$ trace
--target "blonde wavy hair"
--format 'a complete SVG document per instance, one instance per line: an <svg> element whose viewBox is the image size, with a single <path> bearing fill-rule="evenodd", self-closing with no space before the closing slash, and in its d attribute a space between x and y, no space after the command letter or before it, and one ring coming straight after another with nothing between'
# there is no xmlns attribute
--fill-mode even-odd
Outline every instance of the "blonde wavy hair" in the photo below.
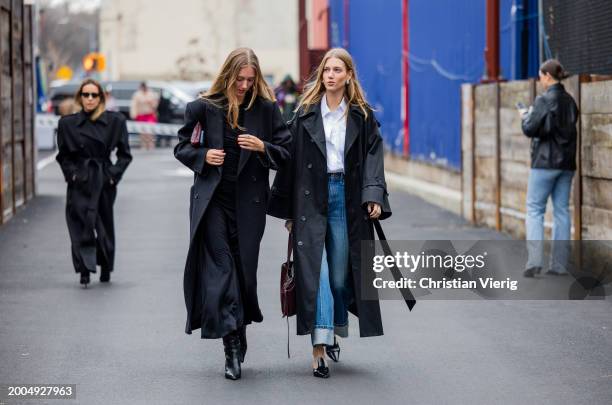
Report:
<svg viewBox="0 0 612 405"><path fill-rule="evenodd" d="M303 107L306 112L314 105L320 102L326 90L323 81L323 74L325 65L330 58L339 58L344 64L348 73L351 73L351 78L349 82L345 87L345 91L344 96L347 101L347 105L354 105L358 106L367 118L368 116L368 110L372 110L366 100L364 92L359 82L353 60L349 52L342 48L332 48L326 53L318 67L313 73L306 86L302 98L295 111ZM349 113L347 108L345 114Z"/></svg>
<svg viewBox="0 0 612 405"><path fill-rule="evenodd" d="M275 101L275 96L265 81L262 74L257 56L251 48L239 48L234 50L228 55L219 72L215 78L209 90L200 97L207 100L217 107L224 107L227 105L227 113L226 118L232 129L238 129L245 130L239 126L238 120L240 103L234 90L234 86L241 69L250 66L255 70L255 76L253 85L250 91L251 95L247 109L251 107L258 96L271 101Z"/></svg>
<svg viewBox="0 0 612 405"><path fill-rule="evenodd" d="M105 110L106 99L104 90L99 82L90 78L86 78L81 84L74 97L74 101L76 105L83 109L83 105L81 95L83 88L87 85L91 84L97 87L99 95L100 101L98 105L91 115L90 118L91 121L96 121L102 114Z"/></svg>

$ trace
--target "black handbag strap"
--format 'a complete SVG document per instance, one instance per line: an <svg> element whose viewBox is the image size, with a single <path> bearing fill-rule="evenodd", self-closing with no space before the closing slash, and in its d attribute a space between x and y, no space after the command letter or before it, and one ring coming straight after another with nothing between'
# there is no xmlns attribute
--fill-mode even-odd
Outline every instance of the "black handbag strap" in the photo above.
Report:
<svg viewBox="0 0 612 405"><path fill-rule="evenodd" d="M388 256L393 256L385 235L379 220L377 219L372 220L372 221L376 230L377 235L383 249L384 254ZM405 287L400 289L400 291L409 310L412 311L412 310L416 303L416 300L409 288ZM390 269L393 276L396 281L400 281L402 277L401 273L394 263Z"/></svg>

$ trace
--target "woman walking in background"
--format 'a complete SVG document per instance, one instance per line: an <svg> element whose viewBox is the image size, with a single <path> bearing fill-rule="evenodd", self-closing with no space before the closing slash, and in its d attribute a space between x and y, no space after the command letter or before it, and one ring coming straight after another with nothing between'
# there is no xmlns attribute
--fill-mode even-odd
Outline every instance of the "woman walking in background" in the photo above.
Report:
<svg viewBox="0 0 612 405"><path fill-rule="evenodd" d="M263 77L257 57L251 49L241 48L230 52L208 93L186 106L185 124L179 131L179 141L174 151L175 157L195 173L190 196L190 242L184 274L184 292L187 311L186 334L200 328L202 338L211 339L222 338L225 352L225 377L234 380L241 378L241 364L247 351L246 325L263 320L257 298L257 268L260 242L264 232L269 188L269 169L278 169L289 157L290 136L273 95ZM192 143L192 134L198 123L204 131L203 144L198 140Z"/></svg>
<svg viewBox="0 0 612 405"><path fill-rule="evenodd" d="M72 245L72 257L75 271L80 274L80 283L85 286L90 282L90 273L96 273L96 264L101 266L100 282L108 282L114 265L115 244L113 207L117 191L117 185L132 159L128 142L128 134L125 119L120 113L105 111L105 94L101 85L95 80L87 79L80 86L75 96L75 104L81 107L81 111L61 118L58 124L58 153L57 158L67 183L66 217ZM117 158L115 163L111 163L110 154L115 150Z"/></svg>
<svg viewBox="0 0 612 405"><path fill-rule="evenodd" d="M157 123L157 111L159 100L159 96L154 92L149 90L146 82L142 82L139 89L132 96L130 108L130 114L131 118L138 122L153 123ZM153 149L155 145L154 135L150 133L144 132L140 134L141 147L142 147L146 150Z"/></svg>
<svg viewBox="0 0 612 405"><path fill-rule="evenodd" d="M378 300L363 300L361 280L370 276L360 271L361 241L374 239L371 219L385 219L391 215L385 183L382 139L372 110L367 103L356 73L352 58L346 50L338 48L328 51L314 74L314 78L307 87L290 127L293 137L291 165L280 170L275 180L269 214L287 220L287 227L293 235L297 300L297 334L310 334L313 348L313 376L325 378L329 377L329 369L324 358L325 352L336 362L339 358L340 348L335 336L348 337L348 309L359 317L359 328L361 337L382 335L383 331Z"/></svg>
<svg viewBox="0 0 612 405"><path fill-rule="evenodd" d="M283 80L280 84L275 90L275 95L285 121L289 121L293 117L294 111L297 105L299 95L296 84L293 80L290 75L286 75Z"/></svg>
<svg viewBox="0 0 612 405"><path fill-rule="evenodd" d="M525 135L531 139L531 167L528 184L527 200L526 235L528 251L528 261L524 273L524 277L533 277L541 271L543 264L544 219L548 197L552 197L554 219L552 259L547 275L566 275L570 249L569 245L571 226L569 203L572 179L576 169L576 154L578 109L574 100L560 82L569 76L557 60L552 59L546 61L541 65L539 75L545 92L536 98L533 106L528 110L522 110L522 128Z"/></svg>

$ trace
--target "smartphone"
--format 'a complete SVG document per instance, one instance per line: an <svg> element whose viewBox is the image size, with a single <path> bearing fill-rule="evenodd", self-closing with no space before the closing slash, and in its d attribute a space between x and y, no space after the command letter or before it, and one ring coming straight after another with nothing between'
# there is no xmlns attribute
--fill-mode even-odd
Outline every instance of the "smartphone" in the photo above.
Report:
<svg viewBox="0 0 612 405"><path fill-rule="evenodd" d="M526 109L528 108L521 102L517 102L515 105L517 109L521 110Z"/></svg>

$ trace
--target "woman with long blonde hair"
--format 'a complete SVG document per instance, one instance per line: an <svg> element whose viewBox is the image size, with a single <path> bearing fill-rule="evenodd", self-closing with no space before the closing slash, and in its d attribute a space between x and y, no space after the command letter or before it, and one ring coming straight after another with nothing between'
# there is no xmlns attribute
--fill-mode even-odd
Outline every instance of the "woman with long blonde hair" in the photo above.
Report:
<svg viewBox="0 0 612 405"><path fill-rule="evenodd" d="M269 191L269 169L277 170L288 160L291 137L272 94L263 77L257 57L251 48L239 48L229 54L207 93L186 106L185 125L178 131L179 141L174 150L175 157L194 172L194 182L190 194L190 241L184 273L184 292L187 311L186 334L201 328L201 337L207 339L222 338L225 352L225 377L234 380L241 378L241 366L247 350L246 325L263 320L257 297L257 267L260 242L264 232Z"/></svg>
<svg viewBox="0 0 612 405"><path fill-rule="evenodd" d="M360 85L352 58L345 49L335 48L327 52L307 86L290 126L293 138L291 164L280 170L275 179L269 214L287 220L286 226L292 234L297 295L297 334L310 334L313 347L313 376L324 378L329 377L329 369L324 357L326 353L334 361L339 361L340 349L337 337L348 337L348 310L358 316L360 336L377 336L383 333L378 300L365 300L363 294L370 274L360 272L361 241L374 239L371 219L386 219L391 213L388 201L384 174L383 145L377 122Z"/></svg>

